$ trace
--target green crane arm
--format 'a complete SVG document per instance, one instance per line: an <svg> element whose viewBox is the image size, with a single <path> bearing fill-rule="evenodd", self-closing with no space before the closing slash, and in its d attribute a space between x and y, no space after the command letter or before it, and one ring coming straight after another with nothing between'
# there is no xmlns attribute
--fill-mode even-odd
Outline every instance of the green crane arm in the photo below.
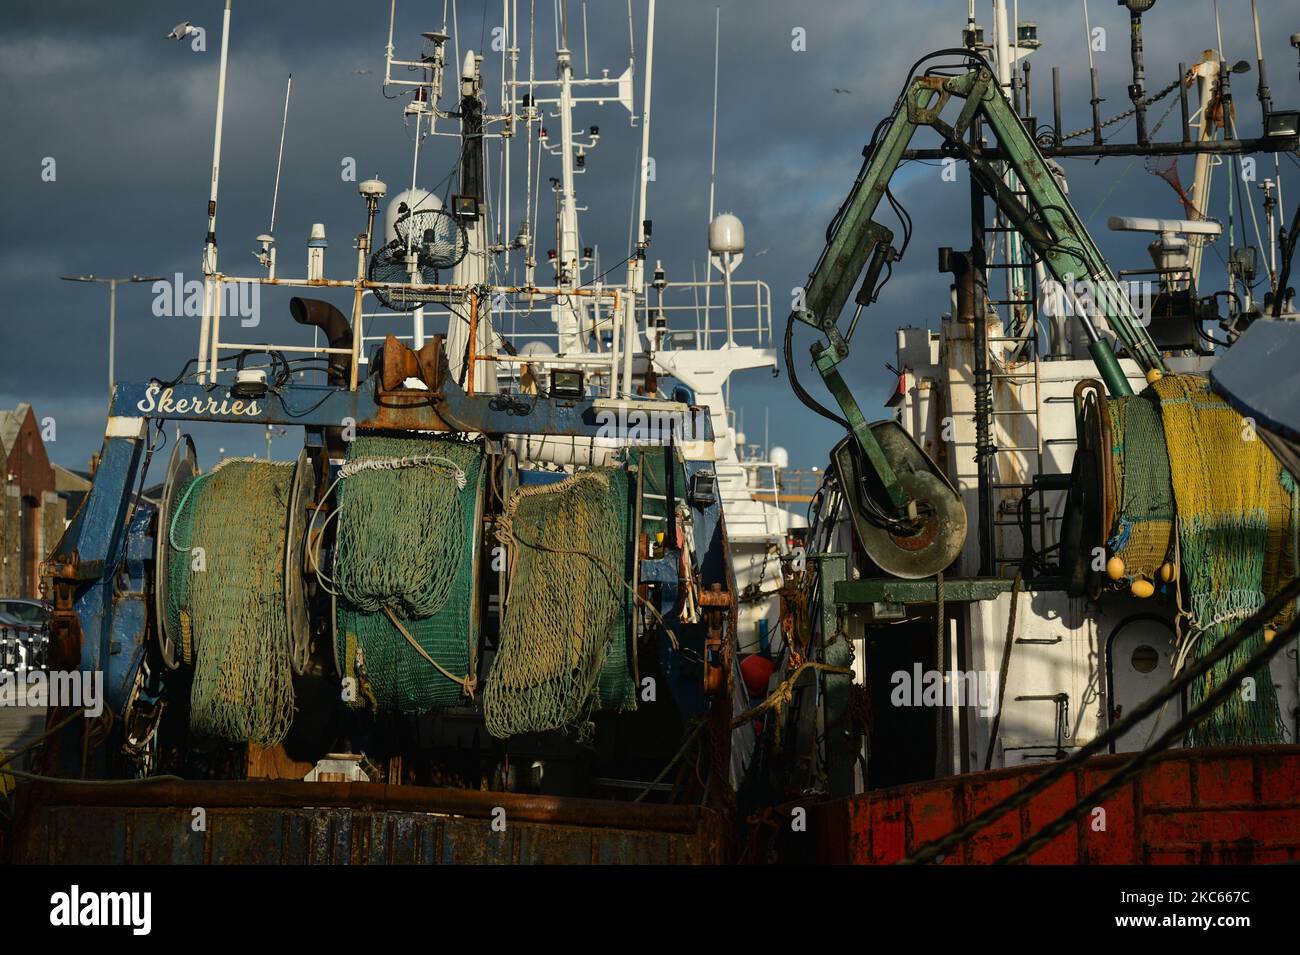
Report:
<svg viewBox="0 0 1300 955"><path fill-rule="evenodd" d="M820 330L827 340L813 345L815 365L843 411L859 445L882 480L896 513L903 514L908 503L864 416L836 368L849 355L849 343L863 307L873 301L881 269L899 256L892 247L893 231L872 218L917 129L925 125L939 131L951 149L968 163L971 172L1069 295L1078 281L1088 280L1095 288L1116 289L1119 285L1101 253L989 70L982 66L958 76L919 76L909 84L833 225L827 244L804 289L803 303L791 316ZM1094 295L1107 324L1144 370L1165 371L1160 354L1126 295ZM1077 309L1088 335L1090 352L1110 393L1117 396L1132 393L1108 340L1100 335L1083 306ZM974 120L982 119L1002 146L1012 172L1023 185L1025 197L1008 187L999 171L964 139ZM840 314L864 268L867 274L856 297L857 311L845 333L839 327ZM953 99L961 102L960 113L951 125L940 117Z"/></svg>

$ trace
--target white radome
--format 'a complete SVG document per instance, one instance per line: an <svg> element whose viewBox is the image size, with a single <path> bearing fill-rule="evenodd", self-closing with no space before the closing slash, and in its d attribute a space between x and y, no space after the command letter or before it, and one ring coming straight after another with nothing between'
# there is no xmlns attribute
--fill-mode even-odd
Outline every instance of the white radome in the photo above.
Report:
<svg viewBox="0 0 1300 955"><path fill-rule="evenodd" d="M740 218L730 213L720 213L709 223L708 238L710 252L716 254L739 253L744 251L745 243L744 228Z"/></svg>
<svg viewBox="0 0 1300 955"><path fill-rule="evenodd" d="M418 187L414 189L406 189L394 195L385 208L384 221L384 242L390 241L396 238L395 223L404 213L404 204L410 211L437 210L442 209L442 202L436 195L424 189Z"/></svg>
<svg viewBox="0 0 1300 955"><path fill-rule="evenodd" d="M555 353L551 347L542 341L532 341L527 343L521 348L519 353L521 357L536 358L544 358L553 357Z"/></svg>

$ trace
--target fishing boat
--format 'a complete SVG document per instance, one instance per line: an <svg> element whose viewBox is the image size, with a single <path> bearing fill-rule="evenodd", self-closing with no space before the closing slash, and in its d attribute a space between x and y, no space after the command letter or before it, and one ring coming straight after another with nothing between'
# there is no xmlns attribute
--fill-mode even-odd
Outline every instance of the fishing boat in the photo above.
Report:
<svg viewBox="0 0 1300 955"><path fill-rule="evenodd" d="M1090 60L1092 124L1068 132L1058 69L1052 69L1051 123L1035 110L1032 58L1040 43L1035 22L1010 19L1010 3L996 2L987 34L972 3L959 45L918 58L892 113L879 124L791 320L817 329L812 363L834 401L824 402L794 377L804 403L845 427L814 508L808 568L788 585L796 626L811 634L784 670L799 680L785 713L766 727L761 754L770 788L752 856L868 863L1222 863L1296 860L1300 711L1293 618L1296 594L1294 408L1282 368L1298 354L1289 274L1294 242L1278 216L1283 156L1294 151L1296 124L1273 100L1254 18L1255 61L1225 62L1219 24L1137 0L1126 3L1131 36L1131 108L1103 121L1086 1L1079 22ZM914 159L968 170L970 248L937 250L952 304L934 323L899 327L889 415L872 422L839 373L855 329L913 237L895 170ZM1080 218L1068 171L1072 160L1135 164L1166 181L1134 215L1111 217L1110 229L1151 234L1150 261L1113 270ZM1145 64L1143 38L1175 19L1205 51L1189 64ZM1246 119L1248 95L1232 96L1232 79L1254 70L1259 117ZM777 753L812 745L818 772L795 771ZM807 812L811 840L791 831L790 812ZM1211 274L1207 249L1227 264L1222 275Z"/></svg>
<svg viewBox="0 0 1300 955"><path fill-rule="evenodd" d="M104 677L106 705L93 721L75 701L53 700L37 773L22 773L12 843L17 861L724 861L732 856L731 821L754 744L739 648L779 648L779 563L800 523L755 476L777 466L746 459L728 403L732 374L776 367L767 284L735 275L745 248L739 217L713 214L697 225L711 277L671 283L655 262L647 206L655 2L646 5L644 63L634 48L622 73L588 71L585 8L578 70L567 4L558 5L551 64L536 17L520 31L517 2L504 3L498 57L462 48L453 22L403 36L390 2L382 88L412 143L409 180L399 189L376 176L356 182L357 255L335 261L323 223L310 230L303 274L290 271L275 226L293 77L286 91L269 230L256 238L256 274L224 271L215 242L226 77L231 59L231 3L225 5L198 349L181 373L117 384L94 484L44 570L53 605L50 670ZM577 182L599 162L600 128L577 120L619 109L640 129L632 246L608 269L584 229ZM202 468L197 433L210 421L268 429L268 459L228 458ZM302 333L291 342L243 342L233 316L249 289L284 306ZM295 427L304 438L296 460L270 461L270 429ZM191 831L171 823L201 804L205 825ZM452 158L455 167L435 191L422 184ZM140 783L92 787L59 782L63 777ZM160 480L156 503L132 494ZM553 232L541 190L550 181Z"/></svg>

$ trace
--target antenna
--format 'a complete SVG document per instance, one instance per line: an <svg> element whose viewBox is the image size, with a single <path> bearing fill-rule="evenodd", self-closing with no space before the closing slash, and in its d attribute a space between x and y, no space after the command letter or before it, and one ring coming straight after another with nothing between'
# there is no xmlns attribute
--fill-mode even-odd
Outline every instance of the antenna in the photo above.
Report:
<svg viewBox="0 0 1300 955"><path fill-rule="evenodd" d="M292 74L290 73L287 80L282 122L282 127L277 162L273 201L270 219L269 234L274 235L278 200L278 192L281 174L284 144L287 127L287 119L292 83Z"/></svg>
<svg viewBox="0 0 1300 955"><path fill-rule="evenodd" d="M278 193L281 175L284 144L287 125L287 118L293 74L289 73L287 82L277 163L269 230L256 238L261 245L261 251L254 253L260 264L268 270L268 278L275 279L276 252L274 235L278 202Z"/></svg>
<svg viewBox="0 0 1300 955"><path fill-rule="evenodd" d="M582 16L583 40L584 68L584 76L589 76L588 45L587 6L586 0L582 0L581 8Z"/></svg>
<svg viewBox="0 0 1300 955"><path fill-rule="evenodd" d="M715 49L712 126L708 212L708 222L712 225L715 209L716 150L717 134L719 56L720 44L720 7L715 5ZM710 248L705 265L706 282L705 287L704 326L706 348L710 329L711 294L712 262L713 254Z"/></svg>
<svg viewBox="0 0 1300 955"><path fill-rule="evenodd" d="M710 170L709 202L708 219L712 221L715 209L714 204L716 169L717 122L718 110L718 88L720 33L720 7L715 6L715 48L712 128Z"/></svg>

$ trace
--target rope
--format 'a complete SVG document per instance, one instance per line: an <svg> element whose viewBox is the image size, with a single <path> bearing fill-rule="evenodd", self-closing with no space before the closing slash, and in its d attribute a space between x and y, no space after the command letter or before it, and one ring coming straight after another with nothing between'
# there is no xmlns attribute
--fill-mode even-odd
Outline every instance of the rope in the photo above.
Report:
<svg viewBox="0 0 1300 955"><path fill-rule="evenodd" d="M185 778L175 775L163 775L126 779L84 779L52 776L10 769L5 772L17 778L50 783L100 786L136 784L156 782L186 782Z"/></svg>
<svg viewBox="0 0 1300 955"><path fill-rule="evenodd" d="M382 610L396 628L419 655L438 670L445 677L463 687L466 695L472 698L475 694L476 678L474 674L468 674L464 677L457 677L445 668L432 657L428 653L410 633L389 607L385 605Z"/></svg>
<svg viewBox="0 0 1300 955"><path fill-rule="evenodd" d="M74 707L68 716L58 722L53 726L49 727L38 736L12 753L6 754L0 753L0 767L4 767L15 759L39 745L69 724L80 715L84 707ZM13 773L11 769L6 773Z"/></svg>
<svg viewBox="0 0 1300 955"><path fill-rule="evenodd" d="M1239 690L1240 681L1259 669L1266 669L1269 660L1280 652L1300 630L1300 621L1293 620L1287 627L1248 658L1246 662L1184 717L1159 737L1156 742L1130 759L1103 784L1086 795L1054 820L1023 841L1005 856L997 860L996 864L1007 864L1025 860L1070 826L1079 816L1102 802L1145 768L1155 756L1173 744L1202 721L1212 716L1218 707Z"/></svg>
<svg viewBox="0 0 1300 955"><path fill-rule="evenodd" d="M810 669L836 675L855 676L855 671L849 668L835 666L815 661L805 661L798 666L793 673L774 689L764 700L735 717L731 721L731 728L735 729L751 721L770 709L777 709L779 723L780 713L792 699L794 686L804 671Z"/></svg>
<svg viewBox="0 0 1300 955"><path fill-rule="evenodd" d="M1175 678L1115 724L1015 793L981 813L948 834L921 847L899 864L917 864L930 861L948 849L986 827L1010 811L1024 805L1035 795L1044 790L1117 740L1154 713L1167 701L1181 694L1188 685L1234 651L1239 645L1290 601L1300 596L1300 577L1291 582L1242 623L1205 657L1197 661L1181 676Z"/></svg>
<svg viewBox="0 0 1300 955"><path fill-rule="evenodd" d="M999 673L998 705L991 725L989 743L984 763L984 770L990 769L994 751L996 746L1002 713L1003 702L1009 670L1009 665L1014 638L1020 591L1022 584L1022 574L1018 571L1014 580L1011 596L1009 617Z"/></svg>
<svg viewBox="0 0 1300 955"><path fill-rule="evenodd" d="M663 779L675 764L684 756L691 744L708 722L706 718L697 718L693 726L676 753L663 768L660 772L635 798L632 802L641 802Z"/></svg>

